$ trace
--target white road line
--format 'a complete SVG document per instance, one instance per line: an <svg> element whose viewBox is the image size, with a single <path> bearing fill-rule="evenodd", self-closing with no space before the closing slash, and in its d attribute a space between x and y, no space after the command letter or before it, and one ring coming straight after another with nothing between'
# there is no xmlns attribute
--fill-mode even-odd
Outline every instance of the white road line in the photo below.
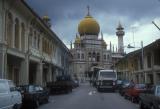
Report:
<svg viewBox="0 0 160 109"><path fill-rule="evenodd" d="M87 94L89 95L93 95L92 91L91 91Z"/></svg>

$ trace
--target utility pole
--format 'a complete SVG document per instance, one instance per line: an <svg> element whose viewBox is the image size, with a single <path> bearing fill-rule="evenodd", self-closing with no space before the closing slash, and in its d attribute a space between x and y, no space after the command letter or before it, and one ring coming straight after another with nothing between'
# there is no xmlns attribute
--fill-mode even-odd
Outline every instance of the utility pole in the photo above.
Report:
<svg viewBox="0 0 160 109"><path fill-rule="evenodd" d="M153 20L152 22L158 29L160 32L160 27L158 27L158 26Z"/></svg>

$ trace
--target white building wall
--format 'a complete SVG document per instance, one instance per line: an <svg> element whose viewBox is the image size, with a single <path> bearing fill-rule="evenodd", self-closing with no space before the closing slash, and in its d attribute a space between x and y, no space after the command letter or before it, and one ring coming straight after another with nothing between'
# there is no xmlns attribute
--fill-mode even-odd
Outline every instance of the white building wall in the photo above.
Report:
<svg viewBox="0 0 160 109"><path fill-rule="evenodd" d="M0 43L2 43L4 38L4 24L5 20L3 19L5 19L4 6L4 1L6 0L0 0Z"/></svg>
<svg viewBox="0 0 160 109"><path fill-rule="evenodd" d="M8 74L4 73L8 70L5 69L7 68L6 66L8 65L6 60L7 54L12 54L12 58L14 59L15 57L21 61L22 62L16 62L19 64L18 69L20 69L19 73L21 73L19 75L21 79L19 80L18 81L23 84L27 84L29 81L29 66L30 62L36 63L38 67L37 66L37 71L40 73L37 73L36 77L37 83L42 84L43 80L42 82L43 76L42 78L43 67L44 61L46 65L50 64L51 65L56 65L60 67L61 68L62 67L62 63L60 62L64 61L64 64L68 64L67 61L63 60L62 59L62 55L66 53L68 51L67 50L62 43L57 40L58 37L50 32L50 30L43 24L41 20L35 16L36 12L35 14L31 11L23 4L21 0L0 0L0 78L2 78L2 73L8 75L10 72ZM15 35L14 31L15 29L14 27L15 23L15 19L18 18L19 22L20 29L19 33L20 39L19 37L20 43L20 49L15 49L8 47L8 48L4 45L5 44L1 45L2 40L4 43L5 39L5 34L4 34L6 30L5 25L5 16L6 10L12 14L13 19L13 37L15 37L14 35ZM55 46L57 50L53 51L56 52L56 53L50 56L48 54L44 53L42 53L42 37L45 37L50 40L54 40L57 44L58 42L60 44ZM30 27L39 34L40 34L40 40L41 38L40 44L40 48L34 47L33 44L29 43L30 29ZM23 22L25 26L25 52L22 51L21 43L21 23ZM51 75L52 72L51 69L52 66L49 66L49 73L47 72L49 75L47 75L47 77ZM34 24L31 24L31 21L35 19ZM30 44L29 48L31 49L28 52L28 44ZM56 68L55 72L59 73ZM40 31L41 28L44 31ZM69 66L65 65L63 65L67 67ZM5 2L5 5L2 3ZM34 36L34 34L31 35ZM13 42L15 42L14 39ZM12 61L12 60L13 59L9 60ZM51 78L48 79L51 80ZM35 39L30 39L33 40ZM64 55L67 56L69 55ZM65 59L67 58L66 56Z"/></svg>

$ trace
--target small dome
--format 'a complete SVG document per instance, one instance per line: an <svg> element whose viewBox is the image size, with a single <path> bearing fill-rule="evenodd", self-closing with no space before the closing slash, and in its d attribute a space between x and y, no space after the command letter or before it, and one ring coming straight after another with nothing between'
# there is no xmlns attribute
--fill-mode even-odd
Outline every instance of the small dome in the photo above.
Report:
<svg viewBox="0 0 160 109"><path fill-rule="evenodd" d="M98 35L100 30L100 27L98 23L92 16L88 15L82 20L81 20L78 26L78 31L80 35L80 36L85 35Z"/></svg>
<svg viewBox="0 0 160 109"><path fill-rule="evenodd" d="M79 36L76 36L75 43L81 43L81 40Z"/></svg>
<svg viewBox="0 0 160 109"><path fill-rule="evenodd" d="M50 16L43 16L43 18L41 19L47 20L51 19L48 17Z"/></svg>
<svg viewBox="0 0 160 109"><path fill-rule="evenodd" d="M103 40L102 42L102 46L107 46L106 42Z"/></svg>

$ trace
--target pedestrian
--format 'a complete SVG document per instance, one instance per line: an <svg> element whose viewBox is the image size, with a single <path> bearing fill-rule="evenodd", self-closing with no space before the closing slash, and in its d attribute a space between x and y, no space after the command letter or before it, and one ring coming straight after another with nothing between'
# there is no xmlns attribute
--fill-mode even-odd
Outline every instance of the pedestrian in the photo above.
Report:
<svg viewBox="0 0 160 109"><path fill-rule="evenodd" d="M132 80L134 79L131 79L130 84L132 86L136 85L134 84L136 83Z"/></svg>
<svg viewBox="0 0 160 109"><path fill-rule="evenodd" d="M90 82L89 80L90 85L92 85L92 81L90 77Z"/></svg>

